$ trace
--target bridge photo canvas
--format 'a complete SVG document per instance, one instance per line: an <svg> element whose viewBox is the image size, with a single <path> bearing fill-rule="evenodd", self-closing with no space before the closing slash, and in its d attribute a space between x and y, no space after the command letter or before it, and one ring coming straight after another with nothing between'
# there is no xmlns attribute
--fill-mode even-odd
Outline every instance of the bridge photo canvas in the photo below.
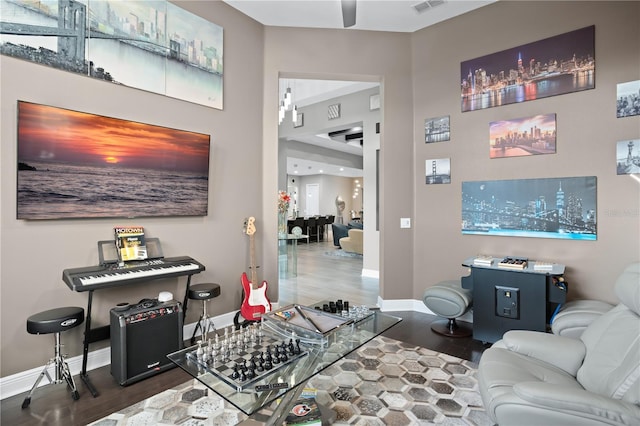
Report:
<svg viewBox="0 0 640 426"><path fill-rule="evenodd" d="M462 234L548 238L592 241L597 239L596 195L597 184L595 176L574 177L462 182Z"/></svg>
<svg viewBox="0 0 640 426"><path fill-rule="evenodd" d="M0 53L71 72L82 74L111 83L124 85L219 109L223 109L223 28L164 0L138 1L94 0L0 0Z"/></svg>

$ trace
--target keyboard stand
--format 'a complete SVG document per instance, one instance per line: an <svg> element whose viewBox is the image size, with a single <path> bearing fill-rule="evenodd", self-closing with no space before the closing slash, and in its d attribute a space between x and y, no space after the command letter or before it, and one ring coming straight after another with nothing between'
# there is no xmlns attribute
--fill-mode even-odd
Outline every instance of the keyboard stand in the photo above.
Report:
<svg viewBox="0 0 640 426"><path fill-rule="evenodd" d="M110 325L103 326L92 329L91 326L92 299L94 290L89 290L85 323L85 328L83 344L83 352L82 369L80 373L80 377L91 393L94 398L100 395L99 393L91 381L87 373L87 366L89 350L89 344L108 339L110 338ZM187 281L185 291L183 309L183 322L186 315L188 295L192 276L199 271L187 275Z"/></svg>

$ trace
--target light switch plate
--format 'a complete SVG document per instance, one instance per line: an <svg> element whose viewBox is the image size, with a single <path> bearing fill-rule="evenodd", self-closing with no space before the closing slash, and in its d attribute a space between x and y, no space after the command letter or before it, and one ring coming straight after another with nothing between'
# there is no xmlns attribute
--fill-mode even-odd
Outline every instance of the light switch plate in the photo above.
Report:
<svg viewBox="0 0 640 426"><path fill-rule="evenodd" d="M403 228L411 228L411 222L410 218L401 218L400 223L400 227Z"/></svg>

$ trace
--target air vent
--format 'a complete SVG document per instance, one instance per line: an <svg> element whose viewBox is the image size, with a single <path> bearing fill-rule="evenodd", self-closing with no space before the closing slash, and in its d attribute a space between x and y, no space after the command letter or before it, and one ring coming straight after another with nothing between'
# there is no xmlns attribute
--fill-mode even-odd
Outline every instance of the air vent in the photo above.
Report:
<svg viewBox="0 0 640 426"><path fill-rule="evenodd" d="M430 9L431 8L441 5L445 3L445 0L427 0L414 5L413 7L418 13L422 13Z"/></svg>

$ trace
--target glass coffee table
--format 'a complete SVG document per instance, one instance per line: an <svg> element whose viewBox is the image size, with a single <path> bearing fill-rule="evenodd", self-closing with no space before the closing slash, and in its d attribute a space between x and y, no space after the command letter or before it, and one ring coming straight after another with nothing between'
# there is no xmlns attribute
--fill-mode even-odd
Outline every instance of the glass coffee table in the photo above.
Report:
<svg viewBox="0 0 640 426"><path fill-rule="evenodd" d="M270 412L266 424L282 424L293 403L300 396L306 381L400 322L401 318L382 313L376 309L371 309L366 316L346 321L340 326L319 335L313 340L313 334L301 329L299 333L296 327L270 320L276 317L265 315L262 321L240 331L225 329L225 335L219 335L213 339L168 355L169 359L221 397L250 417L247 424L252 423L252 418L259 410L266 409ZM303 318L308 316L304 312L315 315L315 323L322 313L311 308L298 306L307 310L297 310ZM278 311L292 310L295 306L291 305ZM281 315L279 319L285 322L289 319ZM265 359L271 360L267 365Z"/></svg>

